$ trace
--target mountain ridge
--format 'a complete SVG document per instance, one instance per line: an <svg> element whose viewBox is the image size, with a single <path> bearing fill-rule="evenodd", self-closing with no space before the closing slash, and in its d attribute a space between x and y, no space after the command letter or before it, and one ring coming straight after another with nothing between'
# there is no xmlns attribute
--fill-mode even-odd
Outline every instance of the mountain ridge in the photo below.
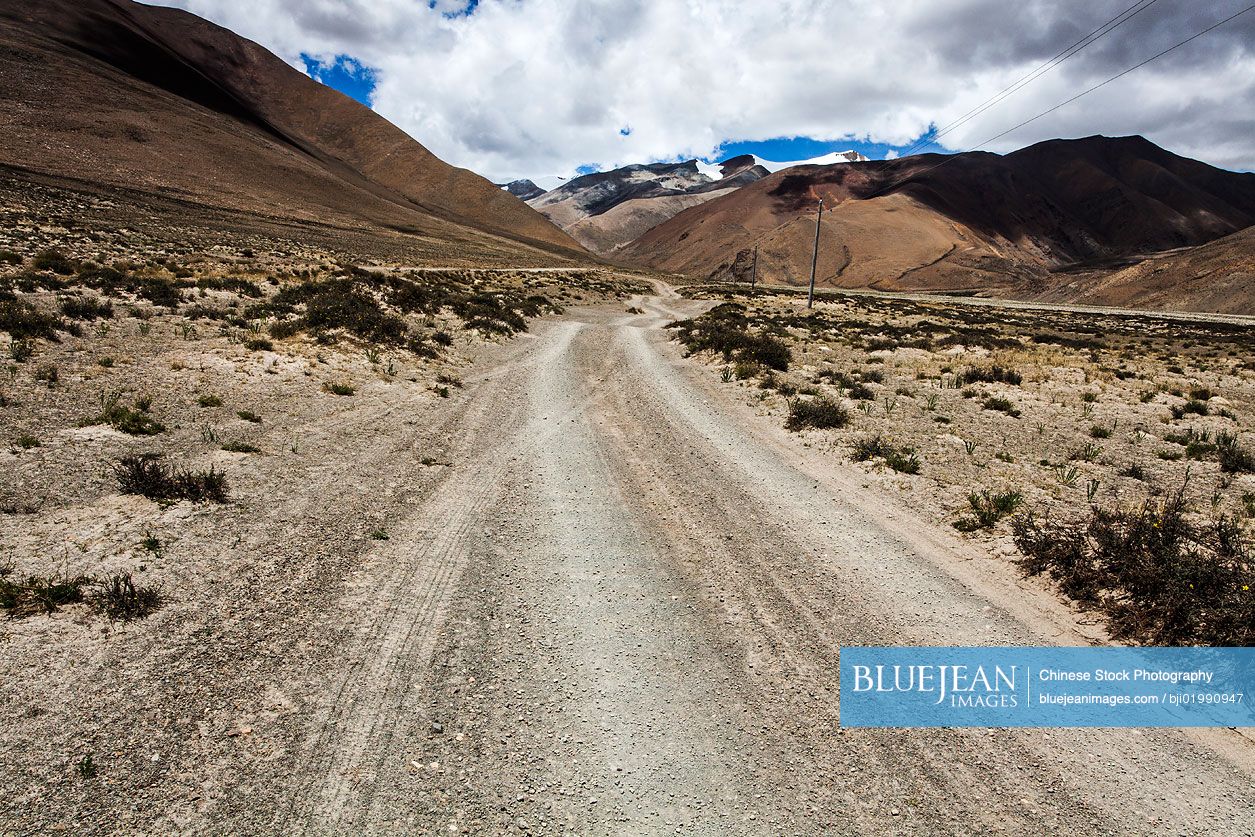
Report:
<svg viewBox="0 0 1255 837"><path fill-rule="evenodd" d="M68 172L106 186L135 188L223 207L266 211L276 215L370 225L465 242L485 235L552 252L562 258L587 258L581 247L524 204L472 172L446 164L405 133L354 100L313 81L259 45L180 9L144 6L124 0L49 0L30 6L0 8L0 68L8 79L6 137L0 140L0 161L54 175ZM483 240L489 249L504 246Z"/></svg>
<svg viewBox="0 0 1255 837"><path fill-rule="evenodd" d="M1198 246L1255 224L1255 175L1229 172L1167 152L1141 137L1093 137L1070 140L1050 140L1004 155L981 152L945 156L929 154L867 164L785 169L707 203L686 209L621 248L616 255L632 265L694 276L736 278L748 250L760 247L760 279L798 284L808 279L817 198L825 198L818 276L821 285L960 292L1038 293L1058 283L1052 274L1059 269L1114 259L1138 258L1173 248Z"/></svg>

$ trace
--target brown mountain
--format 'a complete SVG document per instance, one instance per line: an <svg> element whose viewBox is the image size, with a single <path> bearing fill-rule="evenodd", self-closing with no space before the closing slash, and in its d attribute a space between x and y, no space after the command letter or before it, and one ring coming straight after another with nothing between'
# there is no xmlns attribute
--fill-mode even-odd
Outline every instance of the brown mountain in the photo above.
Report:
<svg viewBox="0 0 1255 837"><path fill-rule="evenodd" d="M825 199L818 281L825 286L1035 295L1061 284L1054 271L1116 260L1128 261L1168 249L1200 245L1255 224L1255 175L1229 172L1169 153L1140 137L1050 140L1006 155L977 152L950 156L922 155L897 160L828 166L802 166L784 170L678 215L652 229L620 251L623 258L649 267L697 276L740 276L753 247L759 248L759 278L765 281L800 283L808 280L817 200Z"/></svg>
<svg viewBox="0 0 1255 837"><path fill-rule="evenodd" d="M586 256L580 246L517 198L471 172L448 165L396 127L352 99L315 82L257 44L181 10L145 6L125 0L42 0L32 3L3 0L0 13L0 163L18 169L268 216L355 227L374 227L457 244L462 255L479 252L503 255L521 243L561 258Z"/></svg>
<svg viewBox="0 0 1255 837"><path fill-rule="evenodd" d="M1081 272L1058 279L1064 280L1039 297L1045 301L1063 301L1117 307L1174 309L1232 314L1255 314L1255 226L1202 245L1154 255L1123 268Z"/></svg>
<svg viewBox="0 0 1255 837"><path fill-rule="evenodd" d="M574 178L549 192L528 199L529 204L543 213L588 249L602 256L611 256L650 229L685 209L707 202L766 176L768 171L757 164L753 155L742 155L721 162L718 180L700 171L696 159L677 163L636 164Z"/></svg>

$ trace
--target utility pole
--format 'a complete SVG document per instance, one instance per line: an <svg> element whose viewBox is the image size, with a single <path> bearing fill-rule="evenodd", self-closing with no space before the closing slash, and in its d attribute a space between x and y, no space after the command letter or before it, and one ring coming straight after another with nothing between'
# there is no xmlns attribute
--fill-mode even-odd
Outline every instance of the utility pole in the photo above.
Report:
<svg viewBox="0 0 1255 837"><path fill-rule="evenodd" d="M754 292L756 284L756 279L758 255L758 246L755 245L753 253L753 257L751 277L751 296Z"/></svg>
<svg viewBox="0 0 1255 837"><path fill-rule="evenodd" d="M811 309L813 305L820 231L822 217L823 201L821 197L818 205L814 246L808 296L807 308Z"/></svg>

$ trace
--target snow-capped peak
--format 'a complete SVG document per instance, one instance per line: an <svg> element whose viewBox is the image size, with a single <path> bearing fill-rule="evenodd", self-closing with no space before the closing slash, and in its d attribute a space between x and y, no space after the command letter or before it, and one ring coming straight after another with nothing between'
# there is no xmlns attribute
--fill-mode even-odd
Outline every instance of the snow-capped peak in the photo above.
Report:
<svg viewBox="0 0 1255 837"><path fill-rule="evenodd" d="M812 165L828 165L855 162L867 162L871 159L855 150L848 150L837 152L833 152L817 157L804 160L781 162L766 160L753 154L753 165L758 165L772 173L795 166ZM697 167L700 173L714 180L720 180L723 176L721 166L697 160Z"/></svg>
<svg viewBox="0 0 1255 837"><path fill-rule="evenodd" d="M780 162L765 160L755 156L755 163L773 173L790 167L808 165L828 165L855 162L867 162L870 158L854 150L835 152L804 160Z"/></svg>
<svg viewBox="0 0 1255 837"><path fill-rule="evenodd" d="M562 185L567 182L567 178L555 175L533 178L533 182L540 188L546 191L550 191Z"/></svg>

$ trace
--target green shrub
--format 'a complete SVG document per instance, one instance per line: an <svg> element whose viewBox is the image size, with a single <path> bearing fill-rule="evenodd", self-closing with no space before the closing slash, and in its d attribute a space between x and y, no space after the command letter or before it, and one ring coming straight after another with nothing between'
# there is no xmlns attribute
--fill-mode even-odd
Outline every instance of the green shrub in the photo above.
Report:
<svg viewBox="0 0 1255 837"><path fill-rule="evenodd" d="M72 577L67 575L33 576L16 580L9 578L10 572L0 574L0 609L6 610L11 617L24 617L42 613L54 612L64 605L83 601L82 588L91 582L90 578L83 576Z"/></svg>
<svg viewBox="0 0 1255 837"><path fill-rule="evenodd" d="M1021 374L1014 369L997 365L986 367L979 367L974 365L969 367L956 377L956 385L960 387L970 384L982 382L991 383L1004 383L1014 385L1020 385L1023 379Z"/></svg>
<svg viewBox="0 0 1255 837"><path fill-rule="evenodd" d="M987 410L1003 412L1012 417L1017 417L1021 414L1016 406L1009 400L1002 397L992 396L985 399L982 405L983 409Z"/></svg>
<svg viewBox="0 0 1255 837"><path fill-rule="evenodd" d="M90 595L90 602L95 609L112 620L127 621L148 616L162 605L162 596L157 588L146 585L136 585L130 573L113 574L109 579L99 583L96 590Z"/></svg>
<svg viewBox="0 0 1255 837"><path fill-rule="evenodd" d="M960 519L954 523L955 528L967 532L992 528L1004 517L1012 513L1021 505L1023 498L1019 492L1013 491L992 492L986 489L978 493L973 492L967 496L972 515Z"/></svg>
<svg viewBox="0 0 1255 837"><path fill-rule="evenodd" d="M1209 415L1209 408L1205 402L1196 400L1191 400L1182 405L1174 405L1170 407L1170 411L1172 418L1178 420L1189 414L1204 416Z"/></svg>
<svg viewBox="0 0 1255 837"><path fill-rule="evenodd" d="M861 382L855 382L846 390L846 395L853 400L860 400L869 401L875 399L875 393L865 384Z"/></svg>
<svg viewBox="0 0 1255 837"><path fill-rule="evenodd" d="M1134 508L1092 508L1088 520L1075 523L1040 522L1031 514L1013 520L1014 539L1023 556L1019 564L1030 575L1048 573L1066 594L1084 606L1105 612L1115 638L1161 645L1251 645L1255 640L1255 563L1236 523L1225 516L1196 523L1189 518L1183 486L1166 498Z"/></svg>
<svg viewBox="0 0 1255 837"><path fill-rule="evenodd" d="M184 500L224 503L228 502L226 476L211 467L208 471L196 472L185 469L176 469L162 462L158 455L124 456L114 468L122 493L141 495L160 502L172 502Z"/></svg>
<svg viewBox="0 0 1255 837"><path fill-rule="evenodd" d="M57 316L43 312L27 300L13 298L0 298L0 331L8 332L14 341L36 338L57 340L57 330L65 328L62 320Z"/></svg>
<svg viewBox="0 0 1255 837"><path fill-rule="evenodd" d="M792 358L791 351L781 340L770 335L750 333L744 306L734 303L724 303L693 319L672 323L669 327L677 330L679 339L692 354L708 351L721 355L725 361L737 360L749 364L754 364L778 371L787 371Z"/></svg>
<svg viewBox="0 0 1255 837"><path fill-rule="evenodd" d="M797 431L807 427L821 429L828 429L844 427L849 423L850 417L848 410L837 401L821 397L807 400L794 398L789 404L789 414L785 424L786 430Z"/></svg>
<svg viewBox="0 0 1255 837"><path fill-rule="evenodd" d="M88 424L107 424L122 432L132 435L150 436L164 432L165 426L146 414L146 409L139 409L126 406L121 401L121 393L101 393L101 412L94 418L83 423Z"/></svg>
<svg viewBox="0 0 1255 837"><path fill-rule="evenodd" d="M1255 453L1239 444L1237 434L1222 431L1216 435L1216 448L1221 471L1228 473L1255 473Z"/></svg>
<svg viewBox="0 0 1255 837"><path fill-rule="evenodd" d="M45 383L50 387L55 386L59 381L59 368L54 364L42 364L35 372L34 376L35 380Z"/></svg>
<svg viewBox="0 0 1255 837"><path fill-rule="evenodd" d="M919 474L921 464L914 449L908 446L897 446L888 441L880 433L856 440L851 456L852 460L858 462L869 461L876 458L883 459L886 465L898 473Z"/></svg>
<svg viewBox="0 0 1255 837"><path fill-rule="evenodd" d="M93 321L99 319L111 319L114 315L113 304L107 300L93 299L83 297L63 297L60 302L61 314L68 319L75 320Z"/></svg>
<svg viewBox="0 0 1255 837"><path fill-rule="evenodd" d="M78 262L67 257L59 251L54 249L47 249L37 253L33 260L33 267L37 270L44 270L61 275L72 275L78 270Z"/></svg>

